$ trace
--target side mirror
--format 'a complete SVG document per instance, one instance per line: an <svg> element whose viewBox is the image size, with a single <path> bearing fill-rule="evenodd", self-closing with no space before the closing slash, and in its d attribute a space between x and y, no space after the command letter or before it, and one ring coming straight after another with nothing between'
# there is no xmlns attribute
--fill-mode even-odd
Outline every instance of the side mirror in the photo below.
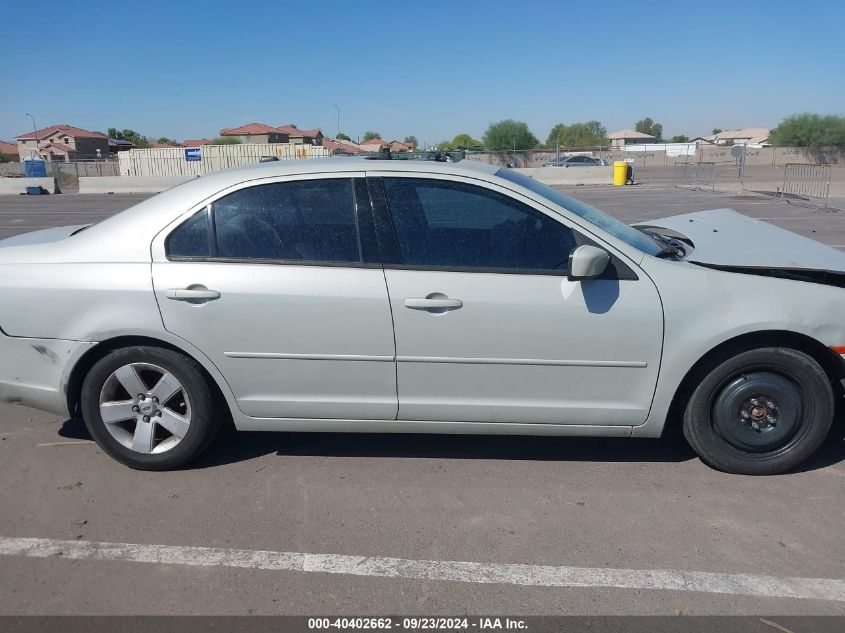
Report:
<svg viewBox="0 0 845 633"><path fill-rule="evenodd" d="M602 274L605 270L610 260L610 255L602 249L591 245L583 245L573 250L569 257L569 269L568 278L570 281L594 278Z"/></svg>

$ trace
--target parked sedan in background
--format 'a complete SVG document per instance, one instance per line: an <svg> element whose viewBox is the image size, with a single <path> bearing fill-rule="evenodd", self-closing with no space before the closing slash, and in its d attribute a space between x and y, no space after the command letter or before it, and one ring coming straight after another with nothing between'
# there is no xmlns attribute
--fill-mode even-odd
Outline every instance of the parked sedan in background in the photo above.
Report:
<svg viewBox="0 0 845 633"><path fill-rule="evenodd" d="M565 157L548 162L543 165L545 167L562 167L607 166L608 162L602 158L583 155L574 155Z"/></svg>
<svg viewBox="0 0 845 633"><path fill-rule="evenodd" d="M99 224L42 230L0 241L0 399L82 419L105 453L139 470L176 468L201 454L227 418L240 430L565 435L659 437L667 427L681 426L691 446L711 466L735 473L770 474L793 468L810 456L828 435L845 370L845 254L773 226L725 210L687 214L634 228L517 172L467 160L456 163L346 159L271 162L207 175L169 190Z"/></svg>

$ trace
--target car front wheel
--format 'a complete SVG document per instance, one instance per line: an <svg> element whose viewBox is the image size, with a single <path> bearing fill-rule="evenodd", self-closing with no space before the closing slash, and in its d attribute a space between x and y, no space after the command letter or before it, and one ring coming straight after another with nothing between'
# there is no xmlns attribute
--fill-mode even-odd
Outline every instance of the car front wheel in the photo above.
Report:
<svg viewBox="0 0 845 633"><path fill-rule="evenodd" d="M831 427L834 410L834 394L829 378L816 361L800 351L784 348L762 348L737 354L712 368L693 392L686 405L683 424L684 436L703 461L718 469L735 474L767 475L780 473L798 466L814 453L825 439Z"/></svg>
<svg viewBox="0 0 845 633"><path fill-rule="evenodd" d="M199 365L191 359L175 351L153 347L129 347L110 352L92 367L83 381L81 407L86 427L103 450L118 461L133 468L144 470L166 470L181 467L196 457L211 443L219 428L219 415L215 415L213 394Z"/></svg>

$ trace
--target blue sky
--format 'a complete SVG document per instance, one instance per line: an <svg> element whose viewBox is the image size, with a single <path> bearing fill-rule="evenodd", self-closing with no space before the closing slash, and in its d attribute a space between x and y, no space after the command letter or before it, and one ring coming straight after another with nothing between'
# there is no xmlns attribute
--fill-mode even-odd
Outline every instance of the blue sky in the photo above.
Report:
<svg viewBox="0 0 845 633"><path fill-rule="evenodd" d="M336 103L340 109L342 130L354 137L372 129L391 139L411 134L431 144L464 131L480 138L489 123L504 118L522 119L542 141L555 123L600 119L611 132L648 115L664 125L664 135L709 133L712 128L775 126L786 114L807 111L845 115L845 15L840 2L753 1L655 2L474 1L420 0L415 2L265 1L46 1L5 3L2 12L3 53L0 68L0 139L7 140L32 128L27 112L34 114L39 127L60 122L96 130L129 127L152 137L191 138L216 136L220 129L254 121L322 128L330 136L337 131Z"/></svg>

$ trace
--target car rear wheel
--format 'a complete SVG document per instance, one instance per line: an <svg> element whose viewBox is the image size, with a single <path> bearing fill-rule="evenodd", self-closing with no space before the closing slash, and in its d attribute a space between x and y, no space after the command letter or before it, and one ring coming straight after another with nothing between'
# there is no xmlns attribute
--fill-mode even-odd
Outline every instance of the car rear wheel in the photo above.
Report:
<svg viewBox="0 0 845 633"><path fill-rule="evenodd" d="M220 415L215 415L213 394L201 369L195 361L175 351L152 347L132 347L112 351L97 362L88 373L82 385L81 404L84 421L90 433L105 452L125 465L142 470L167 470L183 466L198 456L216 436L220 426Z"/></svg>
<svg viewBox="0 0 845 633"><path fill-rule="evenodd" d="M834 396L830 380L816 361L800 351L783 348L763 348L737 354L714 367L693 392L686 405L683 428L686 439L703 461L716 468L730 473L760 475L778 474L796 467L813 454L826 438L832 423L834 408Z"/></svg>

